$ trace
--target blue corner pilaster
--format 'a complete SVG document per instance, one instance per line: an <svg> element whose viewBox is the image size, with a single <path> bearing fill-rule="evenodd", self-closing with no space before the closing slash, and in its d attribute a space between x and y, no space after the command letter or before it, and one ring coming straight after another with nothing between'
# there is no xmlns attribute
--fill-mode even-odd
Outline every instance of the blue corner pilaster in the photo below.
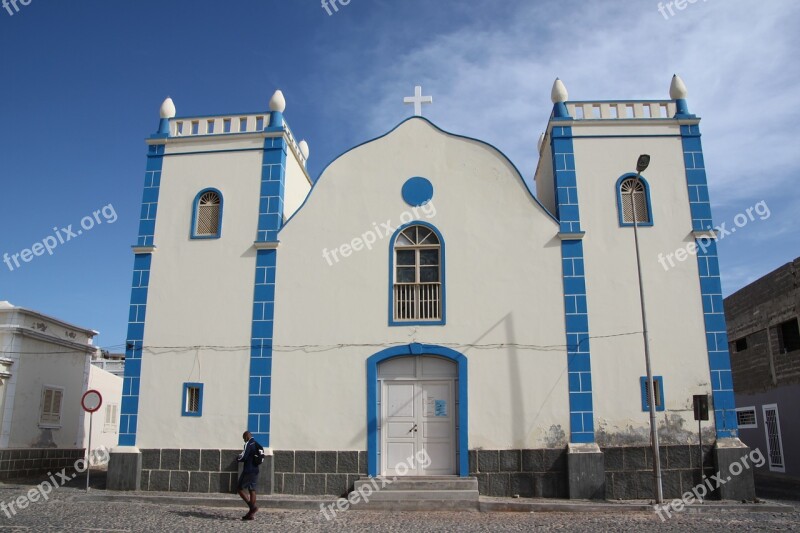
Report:
<svg viewBox="0 0 800 533"><path fill-rule="evenodd" d="M738 433L726 323L725 319L716 240L701 238L696 240L698 265L712 389L712 394L717 438L737 437ZM692 220L693 231L707 231L713 229L713 225L700 134L698 125L681 125L681 131Z"/></svg>
<svg viewBox="0 0 800 533"><path fill-rule="evenodd" d="M563 239L561 246L564 295L570 417L570 443L590 443L595 441L594 428L590 347L583 244L581 239ZM581 232L574 153L571 127L554 127L551 133L552 152L558 216L561 233L577 234Z"/></svg>
<svg viewBox="0 0 800 533"><path fill-rule="evenodd" d="M699 129L699 125L680 125L688 188L693 230L698 231L711 230L713 226L704 160Z"/></svg>
<svg viewBox="0 0 800 533"><path fill-rule="evenodd" d="M556 216L560 222L560 231L566 233L581 233L575 162L572 134L572 127L566 127L554 127L551 132L551 141L554 177L556 189Z"/></svg>
<svg viewBox="0 0 800 533"><path fill-rule="evenodd" d="M126 357L121 405L119 433L119 446L135 446L138 420L138 413L142 352L146 310L152 257L152 253L135 253L126 347ZM139 247L154 246L154 233L165 145L149 145L137 245Z"/></svg>
<svg viewBox="0 0 800 533"><path fill-rule="evenodd" d="M248 429L263 446L268 447L270 442L271 387L272 366L277 249L257 249L251 343L248 406ZM256 242L277 244L279 232L283 223L285 176L287 146L283 135L276 137L266 137L264 147L258 227ZM282 131L282 127L267 128L266 132L275 131Z"/></svg>

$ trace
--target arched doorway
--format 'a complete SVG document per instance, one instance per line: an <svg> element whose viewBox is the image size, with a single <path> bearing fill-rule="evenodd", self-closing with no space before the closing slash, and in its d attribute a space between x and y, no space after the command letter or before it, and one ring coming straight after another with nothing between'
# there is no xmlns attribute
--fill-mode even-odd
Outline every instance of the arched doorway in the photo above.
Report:
<svg viewBox="0 0 800 533"><path fill-rule="evenodd" d="M455 475L468 476L467 409L467 360L462 354L446 348L432 345L411 344L382 351L367 359L368 381L368 473L373 476L380 475L392 476L403 475L416 476Z"/></svg>

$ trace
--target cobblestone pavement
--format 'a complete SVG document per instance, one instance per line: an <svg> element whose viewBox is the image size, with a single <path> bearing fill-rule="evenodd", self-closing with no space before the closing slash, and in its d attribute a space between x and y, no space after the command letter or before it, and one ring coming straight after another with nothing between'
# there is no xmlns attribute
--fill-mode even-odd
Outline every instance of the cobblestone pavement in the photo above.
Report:
<svg viewBox="0 0 800 533"><path fill-rule="evenodd" d="M663 523L654 513L638 512L602 513L508 513L448 512L424 513L349 511L329 521L317 511L261 510L253 522L242 522L240 518L246 509L187 506L134 503L88 503L76 501L75 497L82 492L78 488L62 487L53 492L47 501L32 503L9 518L0 511L0 532L39 531L83 532L87 531L118 532L191 532L258 531L288 533L316 531L347 532L408 532L569 531L694 531L698 533L742 531L800 531L800 515L798 506L790 513L715 511L677 515ZM23 494L30 486L0 486L0 502L8 503Z"/></svg>

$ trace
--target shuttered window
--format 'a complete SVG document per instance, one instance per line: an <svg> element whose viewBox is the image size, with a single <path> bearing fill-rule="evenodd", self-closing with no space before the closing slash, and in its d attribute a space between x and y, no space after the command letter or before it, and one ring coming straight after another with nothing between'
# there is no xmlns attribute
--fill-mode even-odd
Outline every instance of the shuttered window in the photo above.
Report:
<svg viewBox="0 0 800 533"><path fill-rule="evenodd" d="M61 413L63 393L63 389L49 387L45 387L42 392L42 397L40 417L40 424L49 426L54 425L60 425L61 421Z"/></svg>

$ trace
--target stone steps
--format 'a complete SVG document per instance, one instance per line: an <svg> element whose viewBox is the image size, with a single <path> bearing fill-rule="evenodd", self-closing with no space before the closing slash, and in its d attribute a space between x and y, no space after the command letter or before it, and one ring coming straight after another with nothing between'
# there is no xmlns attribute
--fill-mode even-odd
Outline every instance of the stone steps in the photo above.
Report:
<svg viewBox="0 0 800 533"><path fill-rule="evenodd" d="M369 478L361 478L355 482L352 498L359 493L362 499L352 506L352 510L445 511L479 511L479 495L477 478L462 478L454 476L433 476L435 477Z"/></svg>

